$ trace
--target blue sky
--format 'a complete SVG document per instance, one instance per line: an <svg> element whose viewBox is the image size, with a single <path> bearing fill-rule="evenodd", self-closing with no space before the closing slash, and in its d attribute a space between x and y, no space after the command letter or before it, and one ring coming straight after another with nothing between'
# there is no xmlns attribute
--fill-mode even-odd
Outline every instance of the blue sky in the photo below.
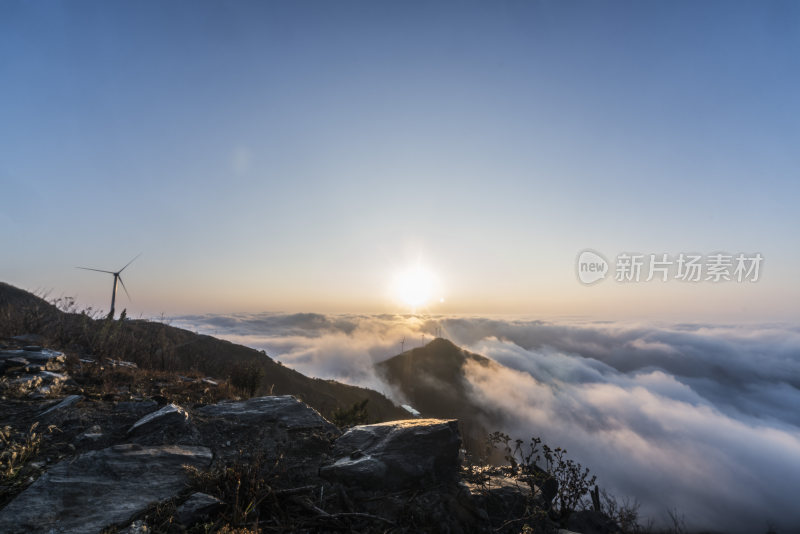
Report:
<svg viewBox="0 0 800 534"><path fill-rule="evenodd" d="M84 304L107 307L109 279L73 268L78 264L114 270L144 251L125 274L134 301L122 303L135 313L251 310L390 311L399 306L388 293L393 273L421 261L435 276L439 302L428 311L452 313L521 313L541 315L642 315L753 320L798 318L797 249L800 147L800 5L788 2L0 2L0 180L5 199L0 215L0 280L77 297ZM602 284L585 288L575 280L574 257L586 247L605 253L760 252L765 256L763 278L756 285Z"/></svg>

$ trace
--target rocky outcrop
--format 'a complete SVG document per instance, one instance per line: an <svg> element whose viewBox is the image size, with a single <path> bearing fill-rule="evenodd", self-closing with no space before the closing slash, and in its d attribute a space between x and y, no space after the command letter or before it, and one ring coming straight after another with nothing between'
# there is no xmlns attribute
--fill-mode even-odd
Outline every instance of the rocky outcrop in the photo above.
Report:
<svg viewBox="0 0 800 534"><path fill-rule="evenodd" d="M316 474L321 464L326 461L332 439L340 434L337 427L325 419L315 410L292 396L270 396L254 398L243 401L227 401L197 409L195 421L203 438L222 461L238 458L242 453L249 454L254 450L268 462L273 462L279 458L285 470L298 478Z"/></svg>
<svg viewBox="0 0 800 534"><path fill-rule="evenodd" d="M225 401L214 405L204 406L197 410L197 414L213 419L224 419L236 425L268 424L292 430L318 430L326 432L338 432L337 428L325 419L316 411L292 396L272 396L252 398L244 401Z"/></svg>
<svg viewBox="0 0 800 534"><path fill-rule="evenodd" d="M3 378L0 382L0 393L10 393L16 396L28 396L32 398L43 398L58 394L68 377L62 373L66 359L63 353L36 346L27 346L21 349L8 349L0 350L0 374Z"/></svg>
<svg viewBox="0 0 800 534"><path fill-rule="evenodd" d="M132 425L128 432L130 434L152 432L166 426L181 425L187 424L189 420L189 414L181 407L174 404L169 404L158 410L145 416Z"/></svg>
<svg viewBox="0 0 800 534"><path fill-rule="evenodd" d="M198 523L226 521L243 514L240 490L254 492L245 498L251 513L268 518L287 531L348 531L447 532L452 533L511 531L519 524L508 519L528 516L532 505L545 512L556 488L531 487L504 477L479 475L476 484L465 483L459 460L461 437L456 419L413 419L351 427L344 434L315 410L293 396L271 396L194 406L180 397L164 397L162 388L145 393L112 394L82 389L96 379L92 373L72 379L61 366L59 352L36 350L18 351L4 359L7 372L0 382L15 384L16 394L0 399L15 441L22 444L35 430L31 423L39 423L40 451L18 475L13 490L0 495L0 532L94 533L121 528L129 534L157 531L161 520L153 510L173 510L172 525L192 532ZM69 396L42 399L49 375L59 375ZM113 371L123 376L136 368L114 361ZM208 472L194 476L188 485L186 465ZM177 376L175 380L188 388L200 380ZM94 360L71 364L102 371ZM156 382L156 388L171 387L166 377ZM582 528L593 529L596 517L580 517L594 522ZM32 352L34 363L18 353Z"/></svg>
<svg viewBox="0 0 800 534"><path fill-rule="evenodd" d="M487 516L496 517L505 517L510 518L523 516L531 501L532 492L529 485L504 476L490 476L482 484L470 483L466 485L477 507L486 512Z"/></svg>
<svg viewBox="0 0 800 534"><path fill-rule="evenodd" d="M73 459L63 461L51 468L0 512L0 532L9 533L52 532L60 534L98 532L111 525L126 524L152 504L174 496L183 490L187 480L184 465L200 468L208 467L212 459L211 451L204 447L168 446L151 447L125 444L83 454Z"/></svg>
<svg viewBox="0 0 800 534"><path fill-rule="evenodd" d="M45 349L39 346L26 346L21 349L8 349L0 351L0 371L18 365L22 361L28 362L23 365L35 365L45 370L52 371L58 371L62 370L66 359L65 355L61 352Z"/></svg>
<svg viewBox="0 0 800 534"><path fill-rule="evenodd" d="M458 453L461 442L456 420L417 419L359 426L350 429L335 442L333 452L335 462L322 468L321 473L323 477L349 485L368 487L404 488L418 486L431 482L451 481L455 479L459 465Z"/></svg>

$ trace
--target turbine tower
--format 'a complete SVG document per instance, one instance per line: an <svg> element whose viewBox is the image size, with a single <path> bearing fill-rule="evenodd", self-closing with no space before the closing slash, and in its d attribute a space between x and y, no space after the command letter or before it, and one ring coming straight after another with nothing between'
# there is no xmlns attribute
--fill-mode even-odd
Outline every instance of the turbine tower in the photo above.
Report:
<svg viewBox="0 0 800 534"><path fill-rule="evenodd" d="M121 273L142 254L140 253L127 263L126 265L116 272L92 268L80 267L75 267L79 269L101 272L114 275L113 283L111 305L109 315L110 319L114 317L115 309L115 300L118 283L122 285L123 289L130 300L130 296L121 277Z"/></svg>

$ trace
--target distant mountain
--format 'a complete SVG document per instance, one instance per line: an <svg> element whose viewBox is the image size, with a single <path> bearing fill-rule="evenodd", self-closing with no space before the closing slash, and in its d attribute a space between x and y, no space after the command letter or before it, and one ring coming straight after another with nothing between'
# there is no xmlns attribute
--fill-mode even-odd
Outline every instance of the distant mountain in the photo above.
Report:
<svg viewBox="0 0 800 534"><path fill-rule="evenodd" d="M89 354L133 361L141 367L173 371L187 371L196 370L213 377L227 378L236 365L256 365L264 371L262 385L255 394L294 395L330 418L335 410L349 408L356 403L368 400L367 409L369 420L374 422L408 418L408 414L383 395L373 390L343 384L335 381L310 378L275 361L260 351L158 322L142 320L109 321L92 318L90 314L65 312L40 297L0 281L0 338L23 335L34 335L40 338L36 343L79 354Z"/></svg>
<svg viewBox="0 0 800 534"><path fill-rule="evenodd" d="M494 414L476 402L470 394L469 385L465 377L465 366L469 361L487 367L500 365L486 357L463 350L448 340L438 337L423 347L413 349L393 357L376 365L379 375L402 394L412 407L421 412L423 417L447 418L459 419L463 436L467 445L472 448L483 448L488 431L499 430L491 425L498 420L499 414Z"/></svg>

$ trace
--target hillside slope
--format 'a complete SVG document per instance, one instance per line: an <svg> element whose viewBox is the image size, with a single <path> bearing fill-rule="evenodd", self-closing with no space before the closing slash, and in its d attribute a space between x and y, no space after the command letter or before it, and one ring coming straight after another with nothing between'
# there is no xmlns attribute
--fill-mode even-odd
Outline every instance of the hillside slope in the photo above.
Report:
<svg viewBox="0 0 800 534"><path fill-rule="evenodd" d="M77 355L88 355L133 361L144 368L174 371L196 371L211 376L225 378L236 365L256 365L264 371L264 378L256 394L294 395L328 417L337 409L343 409L368 399L367 409L370 422L406 418L408 414L378 392L333 381L311 378L278 363L260 351L158 322L139 320L115 320L97 319L86 313L65 312L41 298L0 281L0 338L32 334L41 336L41 343L64 349Z"/></svg>

